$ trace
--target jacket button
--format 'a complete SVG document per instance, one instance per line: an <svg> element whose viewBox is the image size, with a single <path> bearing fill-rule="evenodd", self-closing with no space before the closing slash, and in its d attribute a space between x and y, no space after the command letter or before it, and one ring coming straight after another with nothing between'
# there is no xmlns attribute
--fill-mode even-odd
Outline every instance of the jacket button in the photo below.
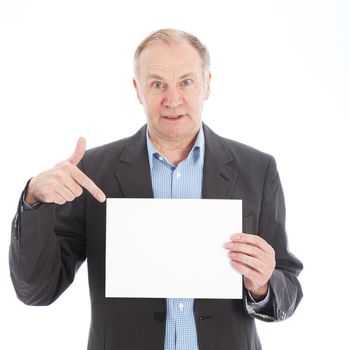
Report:
<svg viewBox="0 0 350 350"><path fill-rule="evenodd" d="M164 321L166 317L165 318L165 313L163 312L155 312L154 315L153 314L155 320L159 322L163 322Z"/></svg>
<svg viewBox="0 0 350 350"><path fill-rule="evenodd" d="M200 320L212 319L211 318L213 317L210 315L202 315L204 316L200 316L199 319Z"/></svg>

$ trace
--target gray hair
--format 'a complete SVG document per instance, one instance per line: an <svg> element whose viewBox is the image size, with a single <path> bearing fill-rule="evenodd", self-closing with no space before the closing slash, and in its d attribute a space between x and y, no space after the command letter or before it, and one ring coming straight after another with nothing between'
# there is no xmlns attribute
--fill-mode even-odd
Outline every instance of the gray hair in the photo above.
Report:
<svg viewBox="0 0 350 350"><path fill-rule="evenodd" d="M141 53L147 46L156 41L160 41L169 45L172 43L178 43L182 40L187 40L190 45L197 50L201 58L202 62L203 71L206 72L209 70L210 62L210 58L209 53L205 45L195 36L191 34L184 31L173 29L161 29L154 32L149 35L140 43L135 52L134 57L134 73L136 77L138 74L138 59Z"/></svg>

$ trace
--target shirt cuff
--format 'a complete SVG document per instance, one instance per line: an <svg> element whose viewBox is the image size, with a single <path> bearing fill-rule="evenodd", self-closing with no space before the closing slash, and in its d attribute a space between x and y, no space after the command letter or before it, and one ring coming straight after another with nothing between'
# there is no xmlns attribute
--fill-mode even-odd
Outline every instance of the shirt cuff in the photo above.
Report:
<svg viewBox="0 0 350 350"><path fill-rule="evenodd" d="M258 301L255 301L251 294L249 290L248 291L248 301L251 306L254 310L256 312L260 312L269 304L271 295L270 290L270 286L269 286L267 294L263 300L256 302Z"/></svg>
<svg viewBox="0 0 350 350"><path fill-rule="evenodd" d="M26 211L33 210L39 207L42 203L40 202L35 203L31 205L25 202L26 191L24 191L21 202L21 211Z"/></svg>

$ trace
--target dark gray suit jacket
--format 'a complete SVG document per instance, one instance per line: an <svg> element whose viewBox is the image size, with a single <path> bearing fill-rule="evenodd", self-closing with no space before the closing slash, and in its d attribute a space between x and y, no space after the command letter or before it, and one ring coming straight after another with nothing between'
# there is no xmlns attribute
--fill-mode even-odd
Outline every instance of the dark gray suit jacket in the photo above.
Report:
<svg viewBox="0 0 350 350"><path fill-rule="evenodd" d="M46 305L52 303L72 282L79 266L87 258L92 314L88 350L138 350L142 349L159 350L164 348L166 309L166 299L105 298L105 204L101 204L85 191L83 195L66 205L43 204L35 210L21 211L20 206L13 221L10 251L10 269L12 281L19 299L28 305ZM199 350L261 349L254 318L269 321L282 320L292 315L302 297L302 292L297 276L302 268L301 262L288 252L285 228L285 210L283 193L275 162L272 157L240 143L220 137L203 124L205 139L205 158L203 174L203 198L222 199L243 199L243 232L260 234L276 251L276 267L270 281L272 300L263 313L257 314L248 304L245 290L243 300L228 300L196 299L194 304ZM134 136L87 151L79 166L104 192L109 197L153 198L146 142L145 125Z"/></svg>

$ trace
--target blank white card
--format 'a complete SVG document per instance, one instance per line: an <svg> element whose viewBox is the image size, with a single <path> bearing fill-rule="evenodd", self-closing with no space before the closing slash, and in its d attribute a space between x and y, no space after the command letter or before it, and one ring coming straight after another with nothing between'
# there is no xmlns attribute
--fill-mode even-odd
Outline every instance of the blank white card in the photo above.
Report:
<svg viewBox="0 0 350 350"><path fill-rule="evenodd" d="M242 232L242 200L180 199L133 199L107 198L106 227L106 297L165 298L209 298L238 299L242 298L242 276L231 267L227 254L227 250L223 248L224 242L230 241L230 236L234 233Z"/></svg>

